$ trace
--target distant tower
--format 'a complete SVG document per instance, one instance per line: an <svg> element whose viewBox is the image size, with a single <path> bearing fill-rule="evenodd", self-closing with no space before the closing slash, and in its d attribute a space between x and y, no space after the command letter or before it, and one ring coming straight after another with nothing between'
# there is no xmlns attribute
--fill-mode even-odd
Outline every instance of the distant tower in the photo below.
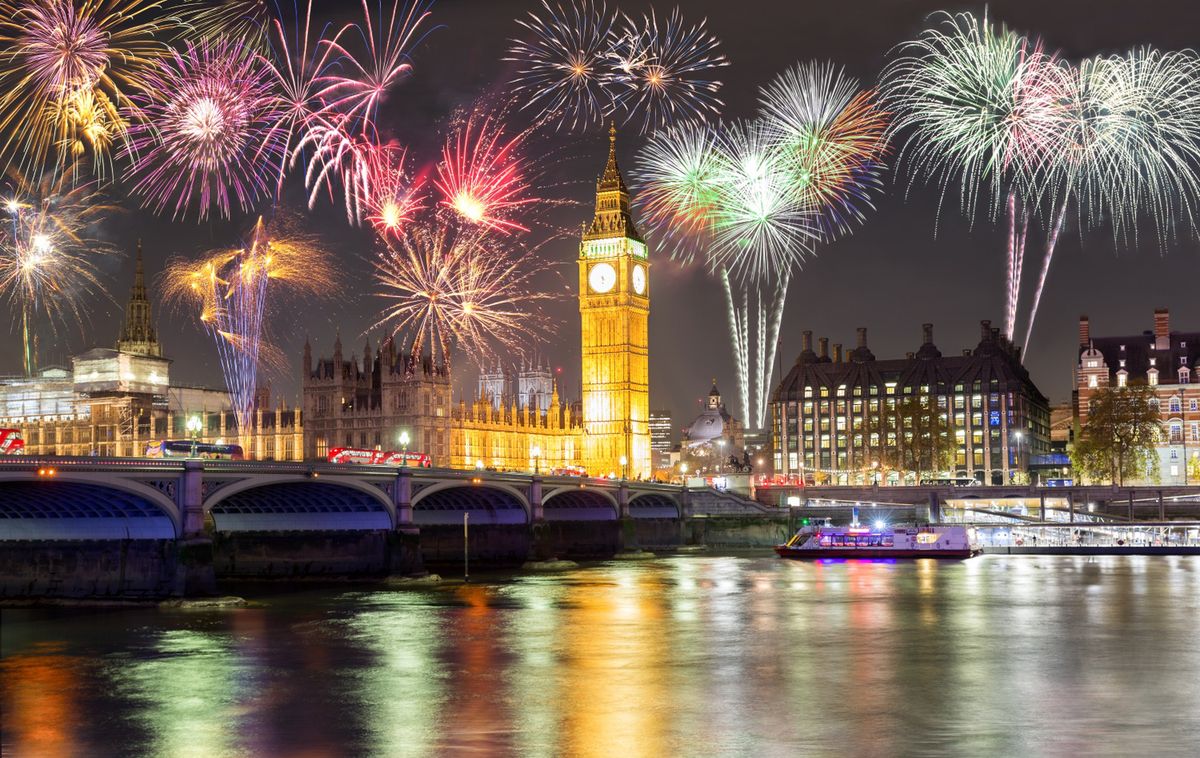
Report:
<svg viewBox="0 0 1200 758"><path fill-rule="evenodd" d="M151 307L144 280L144 273L142 247L140 239L137 246L134 282L126 308L125 321L116 346L120 352L158 357L162 357L162 352L151 317Z"/></svg>
<svg viewBox="0 0 1200 758"><path fill-rule="evenodd" d="M651 474L648 374L649 265L647 247L634 225L630 208L630 197L617 163L615 148L615 128L610 127L610 146L607 164L598 183L594 218L582 237L578 262L582 342L582 403L585 438L583 459L588 471L601 475L622 472L621 457L628 459L626 470L630 476Z"/></svg>
<svg viewBox="0 0 1200 758"><path fill-rule="evenodd" d="M507 383L505 373L498 363L492 370L481 369L479 376L479 396L492 405L495 410L500 411L508 394L506 385Z"/></svg>
<svg viewBox="0 0 1200 758"><path fill-rule="evenodd" d="M553 379L549 367L539 362L527 365L518 373L517 382L518 405L543 413L548 411L553 390Z"/></svg>

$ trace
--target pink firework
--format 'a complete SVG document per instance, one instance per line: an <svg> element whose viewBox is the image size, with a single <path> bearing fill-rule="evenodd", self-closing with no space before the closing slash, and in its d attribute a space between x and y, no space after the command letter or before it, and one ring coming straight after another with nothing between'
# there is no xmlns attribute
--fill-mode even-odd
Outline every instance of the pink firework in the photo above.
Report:
<svg viewBox="0 0 1200 758"><path fill-rule="evenodd" d="M366 0L362 0L364 22L361 26L350 24L343 27L329 40L321 41L326 53L336 56L345 73L321 75L318 79L319 97L326 102L328 108L363 121L363 131L368 130L379 103L390 88L410 75L412 70L410 51L420 40L418 29L430 14L428 2L405 3L400 0L395 1L385 24L372 22L372 14ZM351 44L345 37L353 38L357 31L361 44Z"/></svg>
<svg viewBox="0 0 1200 758"><path fill-rule="evenodd" d="M213 210L228 218L232 205L245 212L251 209L254 201L270 193L272 172L281 164L285 142L285 104L275 93L270 69L258 54L238 41L192 41L149 74L147 90L135 99L144 119L130 127L129 153L134 162L131 177L134 191L145 198L144 204L159 212L173 205L172 217L184 216L194 207L202 220Z"/></svg>
<svg viewBox="0 0 1200 758"><path fill-rule="evenodd" d="M440 205L453 213L464 222L504 233L529 230L513 219L513 214L538 200L530 195L529 166L523 155L524 144L532 132L530 128L511 135L506 131L502 114L475 112L459 121L445 143L433 183L441 195Z"/></svg>
<svg viewBox="0 0 1200 758"><path fill-rule="evenodd" d="M342 189L347 219L351 223L357 224L362 220L365 202L370 196L371 153L378 147L369 139L346 128L349 117L327 118L318 116L308 119L291 155L292 166L307 157L305 182L309 192L308 207L313 209L322 190L332 199L338 186Z"/></svg>
<svg viewBox="0 0 1200 758"><path fill-rule="evenodd" d="M278 167L276 186L277 193L286 173L288 156L292 153L293 144L301 138L308 124L326 109L326 104L317 96L321 88L318 82L328 68L330 60L330 49L324 39L317 39L311 34L312 4L310 0L303 19L298 21L294 30L290 30L278 19L273 20L273 32L271 39L273 50L271 70L284 107L284 133L283 158Z"/></svg>
<svg viewBox="0 0 1200 758"><path fill-rule="evenodd" d="M368 185L369 195L365 201L366 218L381 236L399 234L403 227L413 221L416 215L423 207L422 191L424 176L412 176L405 166L406 150L395 146L387 145L375 148L368 153Z"/></svg>

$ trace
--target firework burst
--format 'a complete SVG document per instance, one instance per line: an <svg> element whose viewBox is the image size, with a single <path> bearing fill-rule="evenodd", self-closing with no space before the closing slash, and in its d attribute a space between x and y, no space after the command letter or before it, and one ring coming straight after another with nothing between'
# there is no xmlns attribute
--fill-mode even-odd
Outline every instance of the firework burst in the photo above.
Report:
<svg viewBox="0 0 1200 758"><path fill-rule="evenodd" d="M370 151L368 163L368 181L369 195L366 201L366 218L380 235L398 235L403 227L412 222L424 205L421 191L423 187L423 177L413 175L405 166L406 150L392 146L379 146Z"/></svg>
<svg viewBox="0 0 1200 758"><path fill-rule="evenodd" d="M387 302L375 326L382 326L411 340L411 355L418 360L427 350L435 362L449 364L451 352L458 349L481 364L499 350L509 354L522 354L539 337L537 303L553 297L530 287L534 261L483 238L477 230L457 231L441 224L435 228L407 227L396 238L396 244L386 246L375 261L377 294Z"/></svg>
<svg viewBox="0 0 1200 758"><path fill-rule="evenodd" d="M952 183L961 185L963 210L971 214L985 195L994 214L1004 207L1009 226L1006 274L1006 336L1015 336L1029 222L1044 218L1047 228L1045 251L1026 328L1026 349L1054 251L1070 204L1077 204L1082 227L1111 224L1115 238L1136 237L1138 218L1149 218L1162 242L1174 235L1181 220L1194 229L1196 204L1200 198L1200 60L1194 52L1162 53L1149 49L1087 60L1077 67L1045 52L1042 45L966 13L942 16L942 23L901 48L906 53L889 65L884 79L888 105L898 112L894 128L907 134L900 155L914 176L923 176L947 189Z"/></svg>
<svg viewBox="0 0 1200 758"><path fill-rule="evenodd" d="M104 204L92 182L69 186L63 174L56 179L46 176L34 183L13 171L11 186L6 188L3 211L8 217L0 230L0 291L22 322L25 370L28 375L32 370L31 342L35 319L43 316L53 329L69 320L82 325L82 303L89 296L107 294L98 275L97 265L112 249L88 235L88 228L113 208Z"/></svg>
<svg viewBox="0 0 1200 758"><path fill-rule="evenodd" d="M364 132L369 129L379 104L391 88L412 74L411 50L423 39L424 34L417 35L421 26L430 14L430 3L422 1L407 3L402 0L395 0L384 24L373 21L373 14L366 1L362 0L363 25L345 25L332 38L321 43L326 49L323 54L334 56L345 72L324 74L317 78L318 95L326 104L326 108L360 121ZM384 12L381 6L379 15L382 21Z"/></svg>
<svg viewBox="0 0 1200 758"><path fill-rule="evenodd" d="M823 238L827 239L849 231L850 225L865 220L865 210L872 207L871 195L881 190L880 172L886 149L886 114L875 104L874 93L860 90L858 83L831 64L800 64L785 72L761 92L760 102L764 119L790 176L792 189L798 195L800 204L811 211L820 224Z"/></svg>
<svg viewBox="0 0 1200 758"><path fill-rule="evenodd" d="M720 198L718 164L712 132L704 126L685 125L654 132L639 156L638 169L640 188L637 198L642 217L658 237L667 240L675 247L674 256L689 263L700 250L707 246L707 233Z"/></svg>
<svg viewBox="0 0 1200 758"><path fill-rule="evenodd" d="M98 0L77 5L73 0L0 0L0 166L16 165L39 172L53 153L58 165L76 166L77 161L90 154L94 171L103 174L109 167L109 147L124 136L129 118L138 118L137 110L122 114L130 105L129 95L145 88L147 71L170 52L162 40L180 26L178 19L164 12L162 0Z"/></svg>
<svg viewBox="0 0 1200 758"><path fill-rule="evenodd" d="M214 211L228 218L232 207L250 211L255 200L270 193L272 175L282 161L286 134L286 106L274 91L270 69L254 51L239 42L191 42L148 76L149 88L135 100L146 119L130 128L131 177L134 192L144 197L144 204L159 212L170 206L174 217L186 215L193 207L202 220Z"/></svg>
<svg viewBox="0 0 1200 758"><path fill-rule="evenodd" d="M533 127L516 131L508 128L503 112L493 112L485 109L476 109L458 118L443 147L441 159L437 166L433 184L441 197L439 204L461 222L504 233L529 230L515 220L515 214L540 200L531 194L532 161L526 157L526 144L533 133Z"/></svg>
<svg viewBox="0 0 1200 758"><path fill-rule="evenodd" d="M613 28L617 17L602 4L581 0L565 8L560 4L542 0L544 12L541 16L531 11L526 19L516 22L528 32L529 40L514 40L506 60L518 62L518 69L513 83L515 91L529 96L523 108L537 108L561 126L569 124L570 128L584 127L599 123L613 108L613 97L610 88L611 56L614 52Z"/></svg>
<svg viewBox="0 0 1200 758"><path fill-rule="evenodd" d="M164 291L167 298L196 311L200 322L216 343L227 387L240 430L250 428L260 367L285 364L269 339L270 316L280 305L281 296L319 297L329 294L336 281L328 254L309 236L292 230L281 221L274 230L260 218L245 244L236 248L214 251L195 261L176 259L169 262L164 274Z"/></svg>
<svg viewBox="0 0 1200 758"><path fill-rule="evenodd" d="M730 63L719 51L719 40L705 29L705 21L689 26L677 7L661 23L653 12L638 25L627 17L625 27L616 38L624 42L612 52L619 64L615 77L623 86L617 98L618 107L626 112L628 119L640 118L642 131L656 130L672 123L691 120L701 121L718 113L723 103L717 96L722 83L714 78L715 71Z"/></svg>
<svg viewBox="0 0 1200 758"><path fill-rule="evenodd" d="M188 27L201 37L213 41L224 39L236 39L256 49L261 48L265 42L268 31L273 20L268 0L186 0L182 7L181 16Z"/></svg>

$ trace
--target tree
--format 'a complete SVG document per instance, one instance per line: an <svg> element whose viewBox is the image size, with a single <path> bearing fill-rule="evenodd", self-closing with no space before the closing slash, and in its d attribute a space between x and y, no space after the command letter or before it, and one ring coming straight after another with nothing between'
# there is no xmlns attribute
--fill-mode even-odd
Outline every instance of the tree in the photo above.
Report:
<svg viewBox="0 0 1200 758"><path fill-rule="evenodd" d="M1101 389L1090 395L1087 421L1072 453L1072 465L1081 478L1085 476L1093 480L1108 480L1123 486L1126 475L1147 472L1152 479L1157 477L1157 456L1156 449L1162 434L1158 401L1154 389L1144 385L1135 384L1122 387L1110 387Z"/></svg>
<svg viewBox="0 0 1200 758"><path fill-rule="evenodd" d="M936 473L953 469L956 449L954 433L946 408L939 406L936 398L925 395L905 397L897 400L893 407L886 407L883 414L883 439L895 438L895 444L885 446L881 452L880 463L883 467L917 474L919 479L924 472Z"/></svg>

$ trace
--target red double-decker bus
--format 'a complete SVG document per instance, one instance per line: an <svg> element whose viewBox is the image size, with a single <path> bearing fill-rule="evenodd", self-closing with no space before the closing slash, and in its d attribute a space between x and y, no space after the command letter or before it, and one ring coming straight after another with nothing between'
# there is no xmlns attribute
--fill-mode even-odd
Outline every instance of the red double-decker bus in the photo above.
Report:
<svg viewBox="0 0 1200 758"><path fill-rule="evenodd" d="M19 455L24 453L24 448L25 444L19 429L0 429L0 455Z"/></svg>
<svg viewBox="0 0 1200 758"><path fill-rule="evenodd" d="M415 452L384 451L371 449L337 447L329 450L327 457L328 462L375 465L391 465L398 466L404 463L410 467L431 468L431 457L425 453Z"/></svg>

